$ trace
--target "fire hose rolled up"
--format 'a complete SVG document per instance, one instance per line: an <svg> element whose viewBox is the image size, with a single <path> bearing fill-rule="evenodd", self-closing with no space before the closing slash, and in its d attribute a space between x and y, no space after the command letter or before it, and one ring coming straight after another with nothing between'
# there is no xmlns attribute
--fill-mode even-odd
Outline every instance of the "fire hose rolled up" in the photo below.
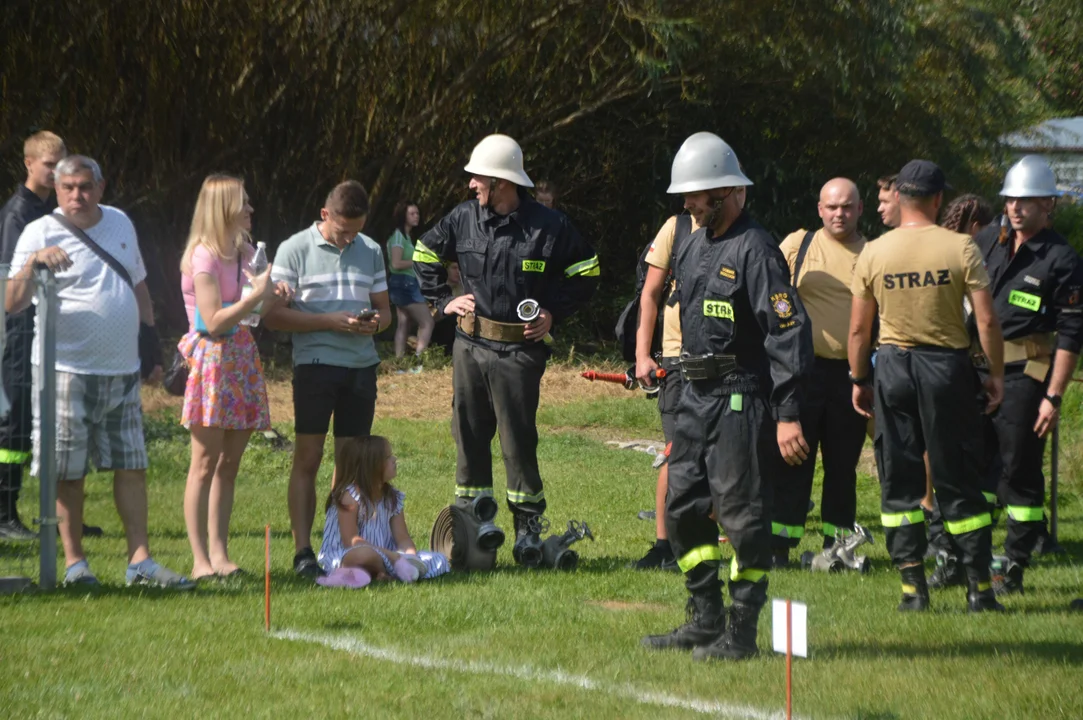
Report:
<svg viewBox="0 0 1083 720"><path fill-rule="evenodd" d="M448 557L453 571L493 570L496 562L497 548L483 549L478 544L479 529L483 525L470 510L453 505L440 510L430 534L430 548Z"/></svg>

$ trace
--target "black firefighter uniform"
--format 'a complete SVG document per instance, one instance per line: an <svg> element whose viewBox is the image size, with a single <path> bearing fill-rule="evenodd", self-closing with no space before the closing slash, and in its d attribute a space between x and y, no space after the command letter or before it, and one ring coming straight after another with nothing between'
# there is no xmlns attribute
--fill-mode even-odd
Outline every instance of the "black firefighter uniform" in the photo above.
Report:
<svg viewBox="0 0 1083 720"><path fill-rule="evenodd" d="M1083 283L1083 271L1078 254L1054 231L1045 229L1012 252L1014 238L1009 234L1006 243L999 243L999 223L993 223L976 237L989 275L995 308L1003 329L1005 370L1004 401L989 421L996 432L989 434L998 445L988 451L999 452L1002 459L996 492L1007 513L1008 532L1004 550L1011 561L1026 568L1036 543L1045 531L1043 458L1045 443L1033 430L1041 403L1046 394L1049 370L1056 350L1079 354L1083 341L1083 307L1080 294Z"/></svg>
<svg viewBox="0 0 1083 720"><path fill-rule="evenodd" d="M459 319L453 354L453 399L452 430L458 449L455 496L464 503L492 492L491 440L499 428L507 479L507 503L517 518L542 514L547 506L538 466L536 417L541 382L549 352L543 341L523 341L524 322L516 314L520 302L531 298L552 314L554 327L589 301L599 280L599 261L592 247L584 241L565 215L544 207L521 190L519 208L504 217L472 200L459 204L416 243L413 260L423 296L435 307L437 321L453 297L444 263L458 261L464 294L474 294L475 312Z"/></svg>
<svg viewBox="0 0 1083 720"><path fill-rule="evenodd" d="M716 522L709 517L712 507L735 552L729 574L731 600L757 612L766 601L767 571L771 564L771 535L772 479L783 461L776 441L776 421L798 421L801 385L813 364L812 332L804 309L791 287L789 269L773 238L744 212L721 237L711 237L708 228L701 229L682 245L674 264L677 296L681 307L683 385L671 454L666 524L672 548L694 602L722 603L718 569L721 559Z"/></svg>

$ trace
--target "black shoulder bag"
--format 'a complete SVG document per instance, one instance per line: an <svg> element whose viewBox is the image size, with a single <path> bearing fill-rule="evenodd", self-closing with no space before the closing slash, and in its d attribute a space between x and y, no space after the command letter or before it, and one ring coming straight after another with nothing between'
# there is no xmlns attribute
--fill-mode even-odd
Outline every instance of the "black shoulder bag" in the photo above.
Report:
<svg viewBox="0 0 1083 720"><path fill-rule="evenodd" d="M189 371L189 357L176 350L174 356L173 362L163 375L163 387L169 394L180 397L185 395L186 388ZM240 288L241 269L243 254L238 254L237 284Z"/></svg>
<svg viewBox="0 0 1083 720"><path fill-rule="evenodd" d="M126 268L113 256L92 239L86 232L72 223L69 219L58 213L49 216L63 227L76 239L80 241L112 269L128 286L134 292L134 283ZM144 380L149 376L155 367L162 365L163 361L158 333L154 326L140 323L138 342L141 370L141 376Z"/></svg>
<svg viewBox="0 0 1083 720"><path fill-rule="evenodd" d="M619 316L614 333L625 361L634 362L641 296L649 264L645 259L653 246L653 242L646 246L640 254L637 266L637 276L634 296ZM677 216L671 253L670 266L659 307L655 330L652 336L651 354L654 356L661 352L664 314L662 308L667 304L672 276L672 266L677 255L678 246L691 232L691 217L683 214Z"/></svg>

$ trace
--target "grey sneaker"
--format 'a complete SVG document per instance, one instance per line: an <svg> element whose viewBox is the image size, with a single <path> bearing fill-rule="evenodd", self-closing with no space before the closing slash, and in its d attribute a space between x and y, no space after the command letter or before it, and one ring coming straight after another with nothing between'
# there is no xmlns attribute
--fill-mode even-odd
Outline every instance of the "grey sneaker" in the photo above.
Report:
<svg viewBox="0 0 1083 720"><path fill-rule="evenodd" d="M0 523L0 540L6 540L24 542L38 540L38 533L26 527L17 516L8 521Z"/></svg>
<svg viewBox="0 0 1083 720"><path fill-rule="evenodd" d="M101 584L94 574L90 571L88 562L85 560L81 560L66 569L63 585L68 586L74 586L78 585L89 586L97 586Z"/></svg>
<svg viewBox="0 0 1083 720"><path fill-rule="evenodd" d="M140 563L129 565L126 574L126 581L128 586L137 585L144 585L179 590L189 590L195 588L195 583L184 576L174 572L160 565L152 559L148 558Z"/></svg>

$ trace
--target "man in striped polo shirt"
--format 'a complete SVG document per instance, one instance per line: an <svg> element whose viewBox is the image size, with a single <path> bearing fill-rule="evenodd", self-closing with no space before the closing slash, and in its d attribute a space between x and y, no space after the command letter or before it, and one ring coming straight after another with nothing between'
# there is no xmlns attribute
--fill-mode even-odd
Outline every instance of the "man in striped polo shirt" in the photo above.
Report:
<svg viewBox="0 0 1083 720"><path fill-rule="evenodd" d="M368 195L360 183L351 180L338 184L327 197L319 222L285 240L279 247L272 270L272 279L288 283L295 293L293 306L276 308L264 320L270 328L293 333L294 399L296 443L287 496L296 552L293 569L300 575L313 578L322 574L311 546L311 533L316 507L316 476L321 463L325 439L333 415L336 454L347 438L370 435L376 400L376 370L379 360L373 337L390 324L390 310L382 251L374 240L361 234L369 207Z"/></svg>

